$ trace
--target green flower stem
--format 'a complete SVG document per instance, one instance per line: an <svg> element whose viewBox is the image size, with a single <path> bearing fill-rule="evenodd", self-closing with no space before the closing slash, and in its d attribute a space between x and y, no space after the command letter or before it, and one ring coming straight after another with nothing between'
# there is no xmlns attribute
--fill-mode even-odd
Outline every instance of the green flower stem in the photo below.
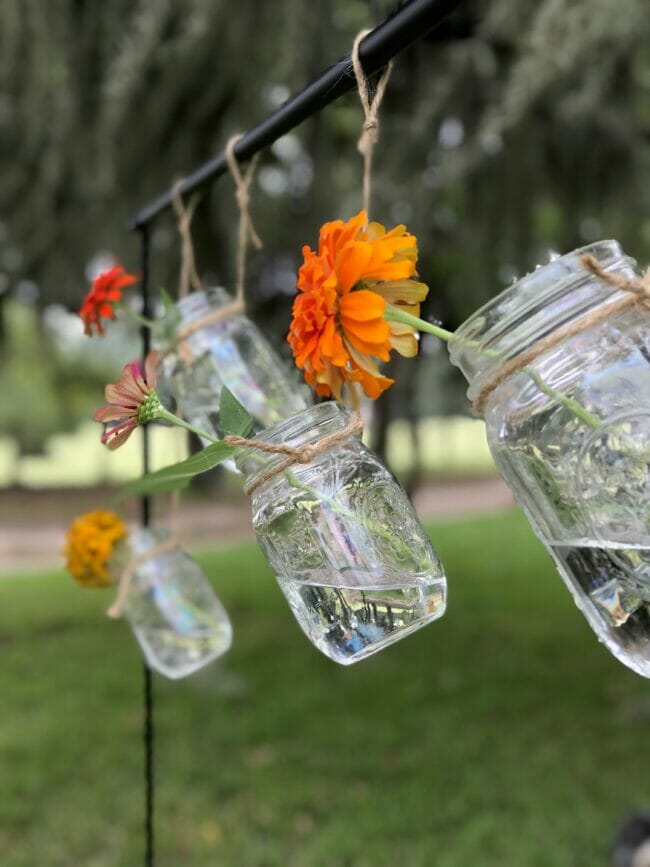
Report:
<svg viewBox="0 0 650 867"><path fill-rule="evenodd" d="M537 371L535 371L529 367L523 369L533 380L541 391L553 398L588 426L596 429L600 427L602 423L599 417L589 411L574 399L570 398L547 385Z"/></svg>
<svg viewBox="0 0 650 867"><path fill-rule="evenodd" d="M454 333L432 323L427 322L395 307L391 305L387 304L385 308L384 318L389 321L405 324L410 326L419 331L423 331L432 334L449 343L460 339ZM467 341L466 345L470 346L476 341ZM498 354L492 352L493 356Z"/></svg>
<svg viewBox="0 0 650 867"><path fill-rule="evenodd" d="M414 316L391 305L386 305L385 314L385 320L408 325L419 331L430 333L448 343L456 342L473 349L487 357L496 358L501 357L499 353L493 350L482 348L478 341L472 340L466 340L443 328ZM597 429L603 424L598 416L590 412L577 401L568 397L560 392L547 385L537 371L533 370L529 365L521 369L530 376L541 391L558 402L588 426Z"/></svg>
<svg viewBox="0 0 650 867"><path fill-rule="evenodd" d="M175 426L183 428L193 433L199 437L206 439L213 443L221 441L212 435L195 427L174 414L160 404L157 409L155 417L156 419L165 421Z"/></svg>
<svg viewBox="0 0 650 867"><path fill-rule="evenodd" d="M153 329L156 325L155 321L135 312L128 304L119 303L114 305L115 311L122 313L139 324L149 329Z"/></svg>
<svg viewBox="0 0 650 867"><path fill-rule="evenodd" d="M327 504L334 512L344 518L354 521L358 521L358 516L342 505L335 499L328 497L323 497L317 490L301 481L291 470L286 470L283 475L292 487L303 491L313 498L316 502ZM404 557L410 556L412 552L408 544L381 525L371 520L364 520L364 525L374 534L381 537L390 544L399 547Z"/></svg>

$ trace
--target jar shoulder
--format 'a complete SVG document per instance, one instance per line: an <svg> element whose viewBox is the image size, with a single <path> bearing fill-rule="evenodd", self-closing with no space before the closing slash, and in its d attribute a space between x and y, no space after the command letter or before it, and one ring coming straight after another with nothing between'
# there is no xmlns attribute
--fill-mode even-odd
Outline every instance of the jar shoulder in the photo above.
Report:
<svg viewBox="0 0 650 867"><path fill-rule="evenodd" d="M635 313L616 318L591 331L575 335L572 339L539 357L529 366L548 388L575 400L604 421L641 408L650 409L650 313L644 311L641 317ZM489 401L486 416L489 441L500 441L510 437L514 428L520 431L531 429L524 422L537 414L546 414L549 418L566 412L551 395L543 391L526 369L506 379L496 390ZM534 426L537 435L540 424Z"/></svg>

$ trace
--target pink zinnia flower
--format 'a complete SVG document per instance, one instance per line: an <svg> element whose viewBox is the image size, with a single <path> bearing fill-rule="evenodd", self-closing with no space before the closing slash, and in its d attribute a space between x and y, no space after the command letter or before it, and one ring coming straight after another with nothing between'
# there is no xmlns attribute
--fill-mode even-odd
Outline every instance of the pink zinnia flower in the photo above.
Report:
<svg viewBox="0 0 650 867"><path fill-rule="evenodd" d="M125 442L135 428L156 418L160 409L160 403L155 387L157 381L158 353L154 349L148 353L144 363L135 360L125 365L117 383L105 386L105 397L109 404L99 408L94 415L95 420L102 423L114 422L102 436L102 442L114 451Z"/></svg>

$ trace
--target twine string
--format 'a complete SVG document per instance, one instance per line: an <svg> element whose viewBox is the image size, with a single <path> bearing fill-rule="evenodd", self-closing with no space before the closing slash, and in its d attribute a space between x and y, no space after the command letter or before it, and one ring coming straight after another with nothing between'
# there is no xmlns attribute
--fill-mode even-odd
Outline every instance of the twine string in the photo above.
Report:
<svg viewBox="0 0 650 867"><path fill-rule="evenodd" d="M285 455L285 459L270 467L250 484L244 488L245 495L250 495L268 480L281 473L296 464L307 464L312 462L316 457L352 436L362 433L363 427L363 421L359 413L355 413L347 424L342 428L324 436L314 443L297 446L290 446L282 443L274 444L265 441L233 435L226 436L225 441L230 446L254 449L269 454Z"/></svg>
<svg viewBox="0 0 650 867"><path fill-rule="evenodd" d="M631 279L605 270L595 257L587 254L580 257L580 263L587 271L613 288L624 291L626 295L596 309L573 321L569 322L537 341L525 351L508 360L488 378L472 404L477 415L483 416L488 398L497 387L509 377L525 368L540 356L564 341L571 338L619 313L639 304L650 310L650 268L640 277Z"/></svg>
<svg viewBox="0 0 650 867"><path fill-rule="evenodd" d="M187 324L181 326L175 339L169 343L164 354L169 354L176 346L185 364L193 364L194 354L188 342L188 338L206 326L220 321L230 316L244 311L243 289L245 269L246 244L249 236L257 248L261 247L261 242L253 226L249 211L249 187L252 179L256 158L250 164L243 177L233 153L234 144L242 135L238 134L230 139L226 147L227 160L236 185L236 195L240 210L240 218L237 257L237 291L235 299L229 304L209 312ZM193 291L202 291L203 285L196 268L194 248L191 235L191 223L199 197L194 195L185 207L180 191L184 179L179 179L172 188L172 202L177 218L178 231L181 237L181 264L178 299L186 297L191 287Z"/></svg>
<svg viewBox="0 0 650 867"><path fill-rule="evenodd" d="M579 258L584 268L600 279L613 287L627 292L637 296L637 300L642 302L644 306L650 308L650 267L639 277L629 278L614 272L606 271L595 257L589 254L585 254Z"/></svg>
<svg viewBox="0 0 650 867"><path fill-rule="evenodd" d="M122 616L135 573L139 567L151 559L171 551L179 547L179 538L173 533L169 538L130 560L122 571L117 583L118 588L116 597L113 603L107 611L107 615L114 619L118 619Z"/></svg>
<svg viewBox="0 0 650 867"><path fill-rule="evenodd" d="M239 210L239 220L236 269L237 267L235 300L243 306L244 302L244 287L247 245L249 240L257 250L262 249L262 242L254 227L250 211L250 187L258 159L258 154L254 155L243 174L234 152L235 145L243 137L243 133L237 133L230 138L226 144L225 152L227 163L235 185L235 195Z"/></svg>
<svg viewBox="0 0 650 867"><path fill-rule="evenodd" d="M357 143L357 147L364 160L363 181L363 209L369 214L370 206L372 162L373 150L378 139L379 127L378 113L392 70L392 61L389 62L377 83L373 97L370 97L369 83L361 64L359 57L359 45L371 31L367 29L359 32L354 41L351 57L360 99L364 112L364 120L361 135Z"/></svg>
<svg viewBox="0 0 650 867"><path fill-rule="evenodd" d="M180 301L190 293L190 287L194 291L202 291L202 282L197 272L194 249L191 233L191 225L194 213L200 197L196 194L192 196L187 206L185 206L180 190L185 179L181 178L174 183L171 191L173 208L177 217L177 227L181 240L181 260L178 295ZM194 359L194 355L184 336L180 332L176 342L181 356L187 364L191 364Z"/></svg>
<svg viewBox="0 0 650 867"><path fill-rule="evenodd" d="M171 190L173 208L177 217L177 226L181 239L181 263L178 295L181 300L190 292L190 287L195 291L201 291L202 283L196 268L194 249L191 233L191 224L196 207L200 197L196 194L191 197L186 207L181 194L181 187L185 180L181 178L174 183Z"/></svg>

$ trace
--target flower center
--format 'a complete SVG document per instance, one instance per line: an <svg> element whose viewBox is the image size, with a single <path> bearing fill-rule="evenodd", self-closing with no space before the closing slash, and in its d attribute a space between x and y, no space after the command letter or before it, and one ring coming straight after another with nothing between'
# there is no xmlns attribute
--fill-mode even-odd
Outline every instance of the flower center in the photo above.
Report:
<svg viewBox="0 0 650 867"><path fill-rule="evenodd" d="M151 390L148 395L141 404L138 414L138 423L142 425L146 424L156 419L159 416L160 402L157 392L155 390Z"/></svg>

